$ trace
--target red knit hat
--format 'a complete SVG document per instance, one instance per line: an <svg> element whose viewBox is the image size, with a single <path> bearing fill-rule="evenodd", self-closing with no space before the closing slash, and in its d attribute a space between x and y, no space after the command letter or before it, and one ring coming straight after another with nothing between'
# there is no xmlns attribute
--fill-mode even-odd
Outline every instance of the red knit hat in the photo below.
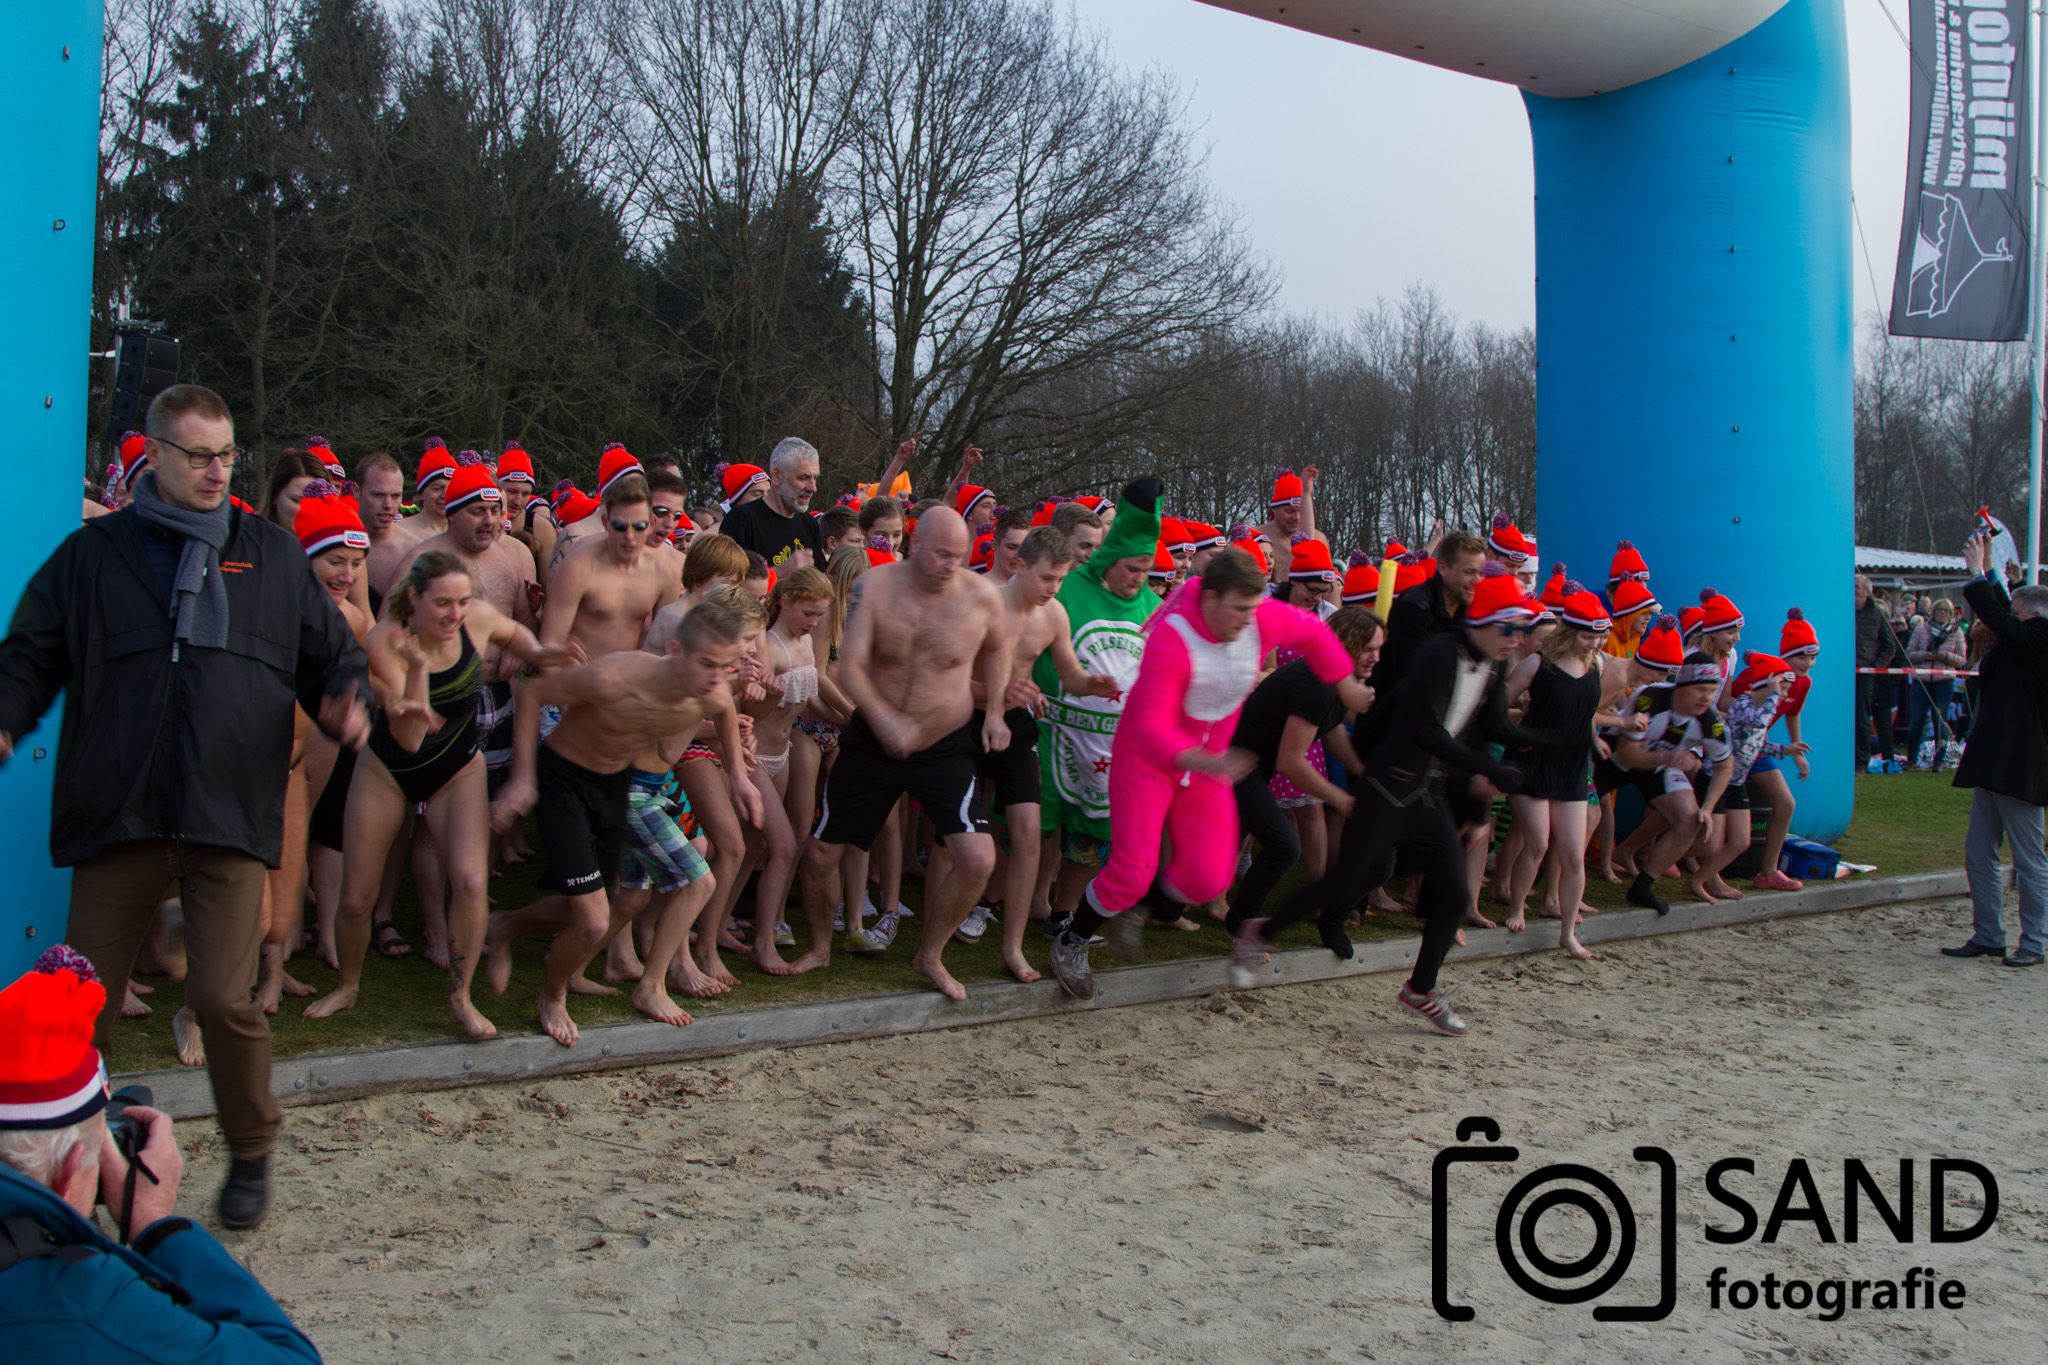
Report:
<svg viewBox="0 0 2048 1365"><path fill-rule="evenodd" d="M995 494L987 486L964 484L956 488L954 507L963 519L968 519L971 511L978 502L985 498L993 502Z"/></svg>
<svg viewBox="0 0 2048 1365"><path fill-rule="evenodd" d="M294 528L309 558L337 546L367 550L370 543L359 514L356 498L346 495L324 480L313 480L308 483L300 498Z"/></svg>
<svg viewBox="0 0 2048 1365"><path fill-rule="evenodd" d="M1608 630L1612 623L1609 613L1598 597L1575 580L1568 580L1562 586L1560 602L1553 608L1564 625L1583 631L1596 632Z"/></svg>
<svg viewBox="0 0 2048 1365"><path fill-rule="evenodd" d="M1270 561L1263 546L1255 539L1247 537L1238 539L1232 542L1232 548L1242 551L1251 557L1263 573L1269 573L1271 568Z"/></svg>
<svg viewBox="0 0 2048 1365"><path fill-rule="evenodd" d="M1689 640L1698 633L1703 626L1706 618L1705 607L1690 606L1682 609L1679 616L1680 633L1683 638Z"/></svg>
<svg viewBox="0 0 2048 1365"><path fill-rule="evenodd" d="M611 442L604 447L600 457L596 495L601 500L610 486L628 475L645 473L642 464L621 443Z"/></svg>
<svg viewBox="0 0 2048 1365"><path fill-rule="evenodd" d="M444 493L444 513L451 515L461 508L475 502L497 505L502 503L502 496L492 471L479 452L465 449L457 458L457 468Z"/></svg>
<svg viewBox="0 0 2048 1365"><path fill-rule="evenodd" d="M416 470L415 485L416 493L437 478L452 477L457 467L455 459L442 439L438 437L428 437L423 454Z"/></svg>
<svg viewBox="0 0 2048 1365"><path fill-rule="evenodd" d="M68 945L59 944L42 953L31 970L0 992L0 1128L53 1130L78 1124L104 1109L109 1094L105 1065L93 1042L95 1024L106 1003L106 992L88 961Z"/></svg>
<svg viewBox="0 0 2048 1365"><path fill-rule="evenodd" d="M598 500L584 493L574 485L573 480L565 479L558 482L550 497L551 511L557 523L563 527L572 526L596 513L600 505Z"/></svg>
<svg viewBox="0 0 2048 1365"><path fill-rule="evenodd" d="M1391 539L1386 542L1385 549L1381 558L1397 560L1409 552L1408 547L1397 540Z"/></svg>
<svg viewBox="0 0 2048 1365"><path fill-rule="evenodd" d="M769 481L765 471L758 466L741 463L737 464L721 463L713 469L714 476L718 478L724 494L723 505L728 512L747 491L756 486L765 486Z"/></svg>
<svg viewBox="0 0 2048 1365"><path fill-rule="evenodd" d="M1685 652L1677 619L1665 613L1655 619L1638 644L1635 657L1640 662L1651 667L1668 671L1677 669L1684 662Z"/></svg>
<svg viewBox="0 0 2048 1365"><path fill-rule="evenodd" d="M1194 537L1191 526L1179 519L1164 516L1161 520L1161 539L1171 551L1192 551L1194 547Z"/></svg>
<svg viewBox="0 0 2048 1365"><path fill-rule="evenodd" d="M517 441L507 443L497 461L497 475L500 481L521 481L531 485L536 483L535 472L529 455Z"/></svg>
<svg viewBox="0 0 2048 1365"><path fill-rule="evenodd" d="M1335 583L1339 580L1329 548L1324 542L1311 538L1303 538L1292 544L1288 577L1294 581L1312 581Z"/></svg>
<svg viewBox="0 0 2048 1365"><path fill-rule="evenodd" d="M1047 498L1039 503L1034 510L1030 523L1031 527L1035 528L1049 525L1060 501L1058 498Z"/></svg>
<svg viewBox="0 0 2048 1365"><path fill-rule="evenodd" d="M1110 499L1096 495L1085 495L1072 499L1090 510L1100 514L1106 509L1113 508L1114 504Z"/></svg>
<svg viewBox="0 0 2048 1365"><path fill-rule="evenodd" d="M1785 660L1777 656L1750 651L1745 657L1745 666L1732 681L1730 689L1731 695L1739 695L1781 673L1789 674L1792 670Z"/></svg>
<svg viewBox="0 0 2048 1365"><path fill-rule="evenodd" d="M1222 530L1214 525L1197 521L1184 520L1183 524L1187 530L1192 540L1193 549L1198 552L1203 550L1222 548L1229 543Z"/></svg>
<svg viewBox="0 0 2048 1365"><path fill-rule="evenodd" d="M124 486L132 485L136 474L146 458L145 437L142 432L130 430L123 434L118 447L119 481Z"/></svg>
<svg viewBox="0 0 2048 1365"><path fill-rule="evenodd" d="M887 537L875 534L869 538L865 547L865 551L870 567L877 567L897 562L895 554Z"/></svg>
<svg viewBox="0 0 2048 1365"><path fill-rule="evenodd" d="M1553 574L1542 589L1540 600L1549 608L1555 611L1561 610L1565 605L1566 598L1571 589L1568 584L1564 562L1558 562L1553 565Z"/></svg>
<svg viewBox="0 0 2048 1365"><path fill-rule="evenodd" d="M1612 616L1618 619L1626 618L1646 610L1654 612L1659 610L1659 604L1643 581L1639 579L1630 578L1611 585Z"/></svg>
<svg viewBox="0 0 2048 1365"><path fill-rule="evenodd" d="M1817 654L1820 648L1817 633L1800 608L1794 607L1788 610L1786 623L1781 631L1778 653L1779 657L1786 658L1804 654Z"/></svg>
<svg viewBox="0 0 2048 1365"><path fill-rule="evenodd" d="M1710 588L1701 590L1700 599L1704 612L1702 631L1713 633L1742 628L1744 621L1741 612L1731 600Z"/></svg>
<svg viewBox="0 0 2048 1365"><path fill-rule="evenodd" d="M1611 564L1609 583L1610 588L1623 581L1632 580L1647 582L1650 574L1646 563L1630 541L1620 540Z"/></svg>
<svg viewBox="0 0 2048 1365"><path fill-rule="evenodd" d="M968 564L971 571L986 574L992 570L994 559L994 538L992 534L984 534L974 540Z"/></svg>
<svg viewBox="0 0 2048 1365"><path fill-rule="evenodd" d="M346 480L347 470L333 450L325 437L313 436L307 439L306 448L308 453L320 461L329 476L336 481Z"/></svg>
<svg viewBox="0 0 2048 1365"><path fill-rule="evenodd" d="M1152 567L1148 570L1147 577L1153 579L1171 579L1178 571L1178 565L1168 549L1165 542L1161 540L1155 544L1155 553Z"/></svg>
<svg viewBox="0 0 2048 1365"><path fill-rule="evenodd" d="M1467 625L1482 626L1513 623L1533 620L1541 610L1540 604L1526 597L1514 575L1498 562L1488 561L1470 602L1466 605L1464 614Z"/></svg>
<svg viewBox="0 0 2048 1365"><path fill-rule="evenodd" d="M1511 567L1517 567L1530 558L1534 552L1534 546L1514 525L1505 513L1497 513L1492 517L1487 543L1491 551Z"/></svg>
<svg viewBox="0 0 2048 1365"><path fill-rule="evenodd" d="M1369 603L1376 599L1380 581L1380 566L1365 550L1357 550L1350 555L1341 590L1341 601L1347 605Z"/></svg>
<svg viewBox="0 0 2048 1365"><path fill-rule="evenodd" d="M1282 468L1276 477L1268 504L1269 508L1285 506L1300 506L1303 501L1304 490L1301 478L1290 468Z"/></svg>
<svg viewBox="0 0 2048 1365"><path fill-rule="evenodd" d="M1394 588L1397 594L1424 583L1435 574L1437 566L1435 559L1419 551L1412 550L1400 557Z"/></svg>

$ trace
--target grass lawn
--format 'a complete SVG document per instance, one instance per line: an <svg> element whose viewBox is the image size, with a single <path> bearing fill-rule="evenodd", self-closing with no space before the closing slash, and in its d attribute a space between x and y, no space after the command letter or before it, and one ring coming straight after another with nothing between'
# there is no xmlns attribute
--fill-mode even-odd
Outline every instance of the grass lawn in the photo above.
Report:
<svg viewBox="0 0 2048 1365"><path fill-rule="evenodd" d="M370 951L358 1007L330 1020L308 1021L298 1013L305 1002L288 1000L272 1022L274 1049L279 1057L456 1037L445 1015L445 975L420 957L419 911L407 885L397 904L397 921L417 946L413 957L392 962ZM1912 774L1858 778L1856 820L1837 846L1849 861L1876 865L1879 875L1902 875L1960 866L1969 796L1951 787L1948 775ZM798 977L769 977L745 970L741 959L727 955L744 984L721 998L679 1002L696 1013L921 990L928 984L909 965L920 921L907 921L892 950L876 958L836 952L830 968ZM169 1020L181 1001L181 986L159 978L143 978L154 987L152 1016L119 1022L109 1064L119 1072L176 1065ZM512 985L505 997L493 997L479 984L478 1005L503 1032L530 1031L546 943L535 938L516 944ZM1219 925L1206 922L1196 934L1157 929L1145 933L1143 962L1223 956L1229 941ZM998 931L993 928L979 944L952 943L945 954L949 968L967 985L1007 978L1000 965ZM528 863L491 879L495 905L516 908L537 896L538 865ZM637 1017L622 995L615 998L573 997L570 1009L581 1026ZM1416 934L1413 917L1371 914L1353 938L1372 941ZM289 965L294 976L324 993L339 977L313 957L297 957ZM1587 899L1601 908L1622 907L1622 888L1594 880ZM1047 974L1045 939L1034 931L1026 939L1027 954ZM921 881L906 877L905 897L915 909L921 904ZM1296 883L1292 878L1278 893L1289 894ZM1306 929L1299 932L1305 944L1314 940Z"/></svg>

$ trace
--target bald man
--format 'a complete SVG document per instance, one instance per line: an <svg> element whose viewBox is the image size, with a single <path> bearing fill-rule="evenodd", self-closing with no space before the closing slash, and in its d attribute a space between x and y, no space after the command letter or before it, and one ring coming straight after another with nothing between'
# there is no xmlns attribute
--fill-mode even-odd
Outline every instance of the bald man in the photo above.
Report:
<svg viewBox="0 0 2048 1365"><path fill-rule="evenodd" d="M1005 610L999 590L965 567L970 543L967 525L956 512L940 506L920 519L908 561L870 569L853 582L836 677L855 704L824 793L823 812L803 866L804 901L811 928L811 948L794 966L799 971L824 964L829 955L833 874L847 845L865 854L901 795L908 793L919 802L949 856L948 867L927 889L920 946L912 965L950 999L965 999L965 989L944 968L941 951L979 896L994 865L995 850L977 769L981 753L1005 750L1010 734L997 705L976 728L971 682L980 682L987 697L1002 698L1009 682L1010 650Z"/></svg>

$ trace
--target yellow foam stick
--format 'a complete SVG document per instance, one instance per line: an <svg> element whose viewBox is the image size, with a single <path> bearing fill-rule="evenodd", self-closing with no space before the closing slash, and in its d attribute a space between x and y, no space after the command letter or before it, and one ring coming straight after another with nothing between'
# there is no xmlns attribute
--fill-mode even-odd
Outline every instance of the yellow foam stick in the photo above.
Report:
<svg viewBox="0 0 2048 1365"><path fill-rule="evenodd" d="M1395 587L1399 566L1398 561L1390 558L1382 561L1379 567L1379 583L1374 604L1374 613L1383 623L1387 621L1395 594Z"/></svg>

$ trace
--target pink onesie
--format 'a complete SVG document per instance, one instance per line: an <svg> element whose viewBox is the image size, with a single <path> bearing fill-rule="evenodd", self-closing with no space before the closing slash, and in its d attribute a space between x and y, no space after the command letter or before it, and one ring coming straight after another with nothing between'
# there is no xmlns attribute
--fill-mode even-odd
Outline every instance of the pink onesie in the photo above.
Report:
<svg viewBox="0 0 2048 1365"><path fill-rule="evenodd" d="M1162 831L1172 839L1173 857L1164 882L1174 898L1196 904L1223 894L1235 869L1240 839L1234 791L1216 776L1178 769L1175 757L1195 746L1219 753L1228 748L1244 703L1257 681L1260 661L1275 648L1288 647L1305 656L1318 679L1334 684L1353 670L1351 656L1316 615L1269 597L1261 600L1254 618L1233 642L1219 642L1202 620L1198 582L1184 584L1146 626L1150 635L1113 740L1108 788L1112 833L1109 861L1090 886L1090 898L1099 914L1117 914L1139 903L1159 870Z"/></svg>

